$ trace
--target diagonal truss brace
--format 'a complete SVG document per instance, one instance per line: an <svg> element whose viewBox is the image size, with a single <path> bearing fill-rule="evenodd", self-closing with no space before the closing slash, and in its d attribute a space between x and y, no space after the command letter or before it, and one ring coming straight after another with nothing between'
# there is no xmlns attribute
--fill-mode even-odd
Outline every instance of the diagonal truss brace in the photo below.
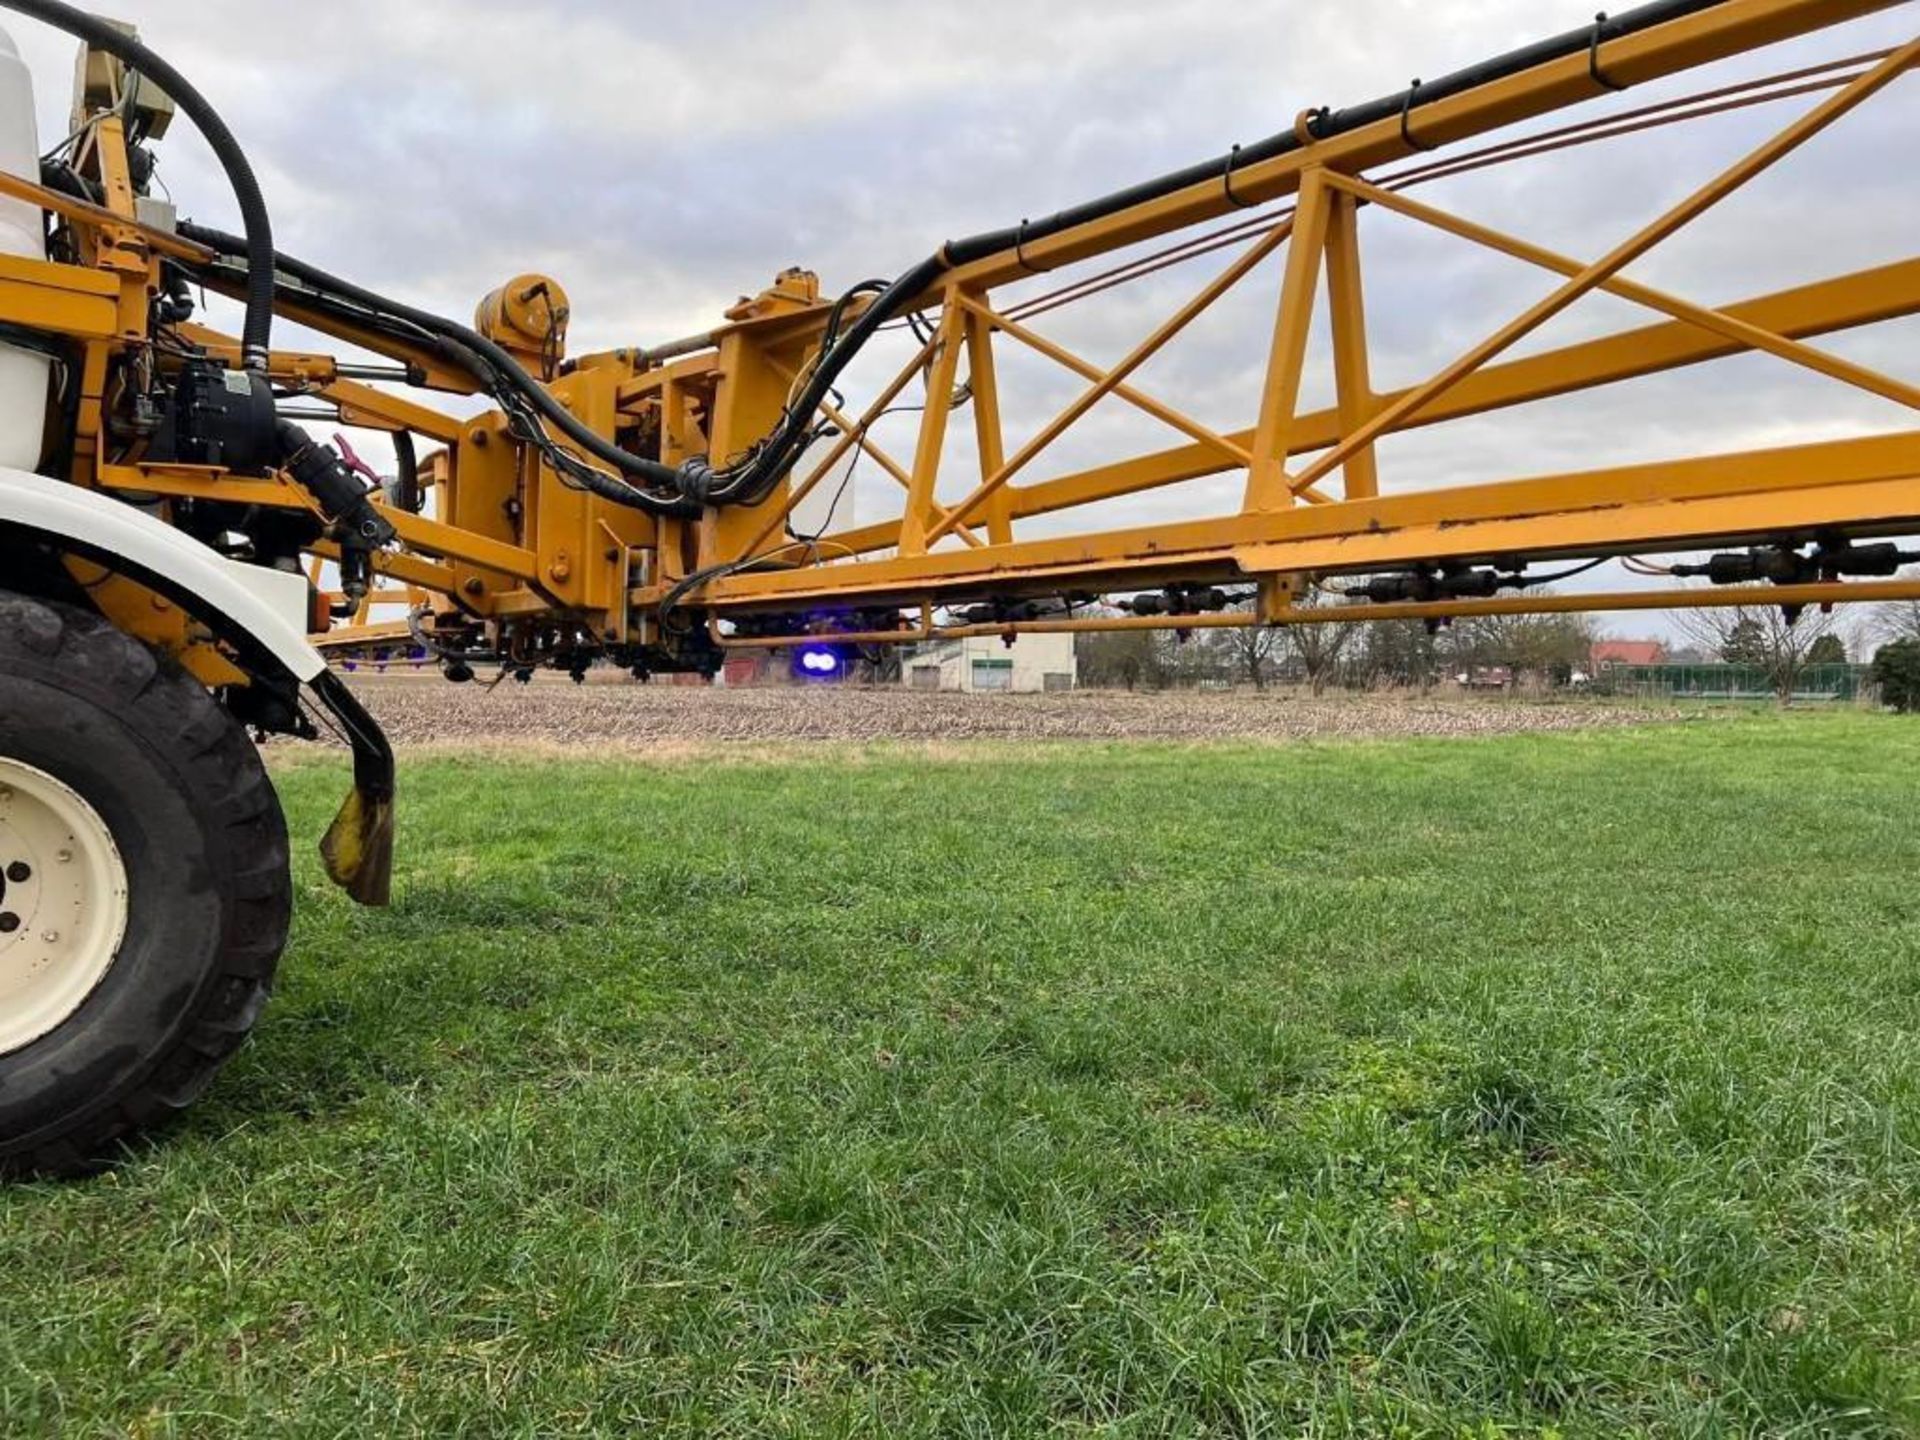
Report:
<svg viewBox="0 0 1920 1440"><path fill-rule="evenodd" d="M1288 491L1297 496L1388 433L1402 426L1446 392L1595 289L1605 288L1623 269L1920 63L1920 39L1905 45L1646 226L1601 259L1575 271L1564 284L1430 379L1388 404L1286 483ZM1723 334L1727 325L1742 326L1741 341L1913 405L1912 388L1716 312L1634 285L1616 292L1676 315ZM1559 270L1565 258L1528 246L1520 256ZM1271 497L1250 484L1248 510L1270 507ZM1327 183L1358 193L1361 182L1328 174ZM1386 204L1381 193L1368 186L1367 198ZM1500 236L1499 249L1521 243ZM1412 204L1394 195L1394 209ZM1478 238L1491 241L1496 232L1484 231Z"/></svg>

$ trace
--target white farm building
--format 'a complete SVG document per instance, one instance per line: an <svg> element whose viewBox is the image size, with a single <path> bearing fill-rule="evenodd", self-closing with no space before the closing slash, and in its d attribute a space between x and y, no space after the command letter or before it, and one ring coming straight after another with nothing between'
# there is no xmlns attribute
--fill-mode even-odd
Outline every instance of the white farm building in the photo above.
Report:
<svg viewBox="0 0 1920 1440"><path fill-rule="evenodd" d="M1072 690L1078 684L1075 636L1069 633L1022 634L1010 647L998 636L977 636L928 644L905 654L902 665L902 683L916 689L975 692L1040 693Z"/></svg>

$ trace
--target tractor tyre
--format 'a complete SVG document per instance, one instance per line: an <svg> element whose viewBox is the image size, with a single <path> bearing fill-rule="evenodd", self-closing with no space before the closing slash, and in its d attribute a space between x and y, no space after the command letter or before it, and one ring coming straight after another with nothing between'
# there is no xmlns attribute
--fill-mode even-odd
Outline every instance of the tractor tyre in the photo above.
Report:
<svg viewBox="0 0 1920 1440"><path fill-rule="evenodd" d="M291 893L285 817L257 752L241 726L198 681L94 613L0 591L0 1174L82 1174L111 1162L125 1139L168 1120L191 1104L243 1042L262 1011L287 934Z"/></svg>

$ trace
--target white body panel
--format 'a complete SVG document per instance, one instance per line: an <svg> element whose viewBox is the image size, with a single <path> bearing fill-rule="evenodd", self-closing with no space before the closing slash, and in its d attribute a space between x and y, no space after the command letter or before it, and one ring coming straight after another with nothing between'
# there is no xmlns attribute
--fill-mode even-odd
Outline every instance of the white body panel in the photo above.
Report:
<svg viewBox="0 0 1920 1440"><path fill-rule="evenodd" d="M50 536L64 538L100 557L113 559L170 585L192 600L185 608L202 620L222 619L252 637L303 684L325 671L324 658L306 639L309 593L305 577L230 561L162 521L114 498L17 469L0 468L0 526L14 525Z"/></svg>
<svg viewBox="0 0 1920 1440"><path fill-rule="evenodd" d="M47 356L0 343L0 467L31 468L39 463L43 446L50 362ZM39 149L31 74L19 56L11 37L0 29L0 170L35 180L39 175ZM20 200L0 197L0 253L45 260L44 218L39 208Z"/></svg>

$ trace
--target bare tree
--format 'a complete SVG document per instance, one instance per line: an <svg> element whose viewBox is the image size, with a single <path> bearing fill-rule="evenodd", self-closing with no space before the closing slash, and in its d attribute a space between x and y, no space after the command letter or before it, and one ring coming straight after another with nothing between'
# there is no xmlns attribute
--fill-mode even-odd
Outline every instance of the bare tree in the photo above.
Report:
<svg viewBox="0 0 1920 1440"><path fill-rule="evenodd" d="M1352 621L1308 622L1286 626L1287 640L1313 695L1319 696L1336 673L1343 659L1354 644L1361 630L1357 612ZM1293 602L1296 609L1340 608L1344 602L1337 596L1315 586Z"/></svg>
<svg viewBox="0 0 1920 1440"><path fill-rule="evenodd" d="M1891 643L1903 640L1920 640L1920 601L1908 600L1887 603L1877 607L1872 619L1873 639L1885 643ZM1902 573L1902 579L1920 581L1920 570L1910 570Z"/></svg>
<svg viewBox="0 0 1920 1440"><path fill-rule="evenodd" d="M1576 612L1487 616L1460 621L1449 631L1449 650L1458 665L1470 670L1475 667L1505 667L1517 678L1527 675L1544 684L1564 685L1589 662L1597 632L1590 617Z"/></svg>
<svg viewBox="0 0 1920 1440"><path fill-rule="evenodd" d="M1124 688L1130 691L1143 686L1154 689L1161 688L1167 677L1156 636L1146 631L1085 632L1077 637L1076 649L1081 683L1088 688Z"/></svg>
<svg viewBox="0 0 1920 1440"><path fill-rule="evenodd" d="M1382 682L1393 685L1418 687L1423 693L1430 690L1439 678L1443 648L1440 632L1424 620L1366 621L1358 627L1359 636L1346 669L1353 682L1367 690Z"/></svg>
<svg viewBox="0 0 1920 1440"><path fill-rule="evenodd" d="M1799 679L1815 643L1823 637L1842 633L1836 615L1811 609L1790 616L1781 607L1763 604L1681 612L1678 622L1690 637L1728 662L1749 665L1762 671L1781 706L1790 705Z"/></svg>
<svg viewBox="0 0 1920 1440"><path fill-rule="evenodd" d="M1265 690L1275 658L1281 647L1283 632L1277 627L1270 625L1252 625L1223 631L1222 647L1232 658L1235 668L1245 674L1257 690Z"/></svg>

